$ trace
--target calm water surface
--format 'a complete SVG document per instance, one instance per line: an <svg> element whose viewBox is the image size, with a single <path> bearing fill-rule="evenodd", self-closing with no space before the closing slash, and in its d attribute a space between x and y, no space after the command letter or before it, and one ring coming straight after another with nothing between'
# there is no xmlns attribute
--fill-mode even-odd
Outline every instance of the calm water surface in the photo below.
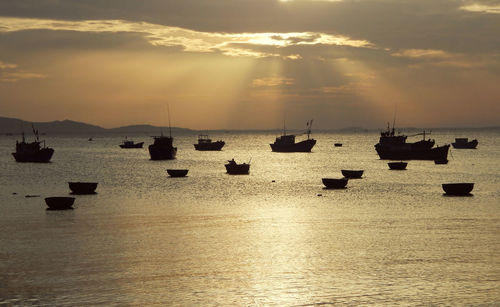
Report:
<svg viewBox="0 0 500 307"><path fill-rule="evenodd" d="M451 150L448 165L437 165L429 161L410 161L407 171L389 171L386 161L379 160L373 146L379 140L376 133L337 134L327 133L313 135L319 141L311 153L272 153L268 144L277 136L269 133L228 133L211 136L227 142L222 152L198 152L194 150L195 135L176 136L174 143L178 146L178 158L172 161L150 161L146 147L152 141L146 136L136 137L135 141L145 141L145 148L125 150L118 147L123 137L95 136L92 143L85 138L47 137L47 143L56 150L50 164L17 164L10 154L15 146L15 137L0 137L0 305L93 305L102 304L133 305L160 304L176 306L242 306L265 305L286 306L345 305L500 305L500 131L445 131L433 136L439 144L450 143L456 137L479 138L478 150ZM74 211L46 211L43 197L68 195L67 181L99 181L98 195L77 196ZM364 179L350 180L346 190L323 190L321 177L341 177L340 169L365 169ZM446 182L476 182L472 197L445 197L440 184ZM247 176L230 176L225 173L224 161L233 157L238 161L251 161L251 173ZM189 168L187 178L168 178L166 168ZM344 147L334 148L333 142L342 142ZM25 198L28 194L42 197Z"/></svg>

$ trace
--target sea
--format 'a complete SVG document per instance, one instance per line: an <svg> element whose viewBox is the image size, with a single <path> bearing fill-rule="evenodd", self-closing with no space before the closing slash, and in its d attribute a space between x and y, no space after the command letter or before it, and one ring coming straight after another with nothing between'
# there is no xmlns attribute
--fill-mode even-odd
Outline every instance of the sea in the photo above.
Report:
<svg viewBox="0 0 500 307"><path fill-rule="evenodd" d="M147 147L153 140L146 134L128 138L146 143L143 149L121 149L118 145L124 140L122 135L45 136L46 144L56 150L49 164L16 163L12 156L17 136L0 136L0 305L75 306L119 305L214 306L263 306L394 305L500 306L500 129L442 129L430 135L438 145L449 144L457 137L477 138L480 145L474 150L450 148L449 164L437 165L430 161L409 161L406 171L390 171L386 161L379 159L374 149L379 137L378 131L340 132L318 132L311 136L318 141L311 153L275 153L269 148L279 132L211 132L211 139L226 141L226 146L219 152L194 151L197 134L174 135L174 145L178 147L177 159L168 161L150 161ZM76 196L74 210L46 211L45 196L69 196L69 181L98 182L97 194ZM341 169L364 170L362 179L350 179L345 190L326 190L321 178L342 178ZM441 184L471 181L475 186L470 197L445 197ZM228 175L223 164L231 159L251 164L249 175ZM186 178L170 178L166 171L170 169L190 169Z"/></svg>

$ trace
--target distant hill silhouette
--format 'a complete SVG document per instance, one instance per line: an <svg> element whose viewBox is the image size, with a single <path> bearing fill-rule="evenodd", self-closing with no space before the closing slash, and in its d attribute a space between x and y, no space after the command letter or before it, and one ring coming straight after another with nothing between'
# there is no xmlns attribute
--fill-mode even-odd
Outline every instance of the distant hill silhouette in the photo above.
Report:
<svg viewBox="0 0 500 307"><path fill-rule="evenodd" d="M118 134L129 135L136 134L159 135L163 129L163 134L168 134L168 127L160 127L149 125L134 125L108 129L98 126L69 120L45 122L30 122L19 119L12 118L0 117L0 135L11 134L19 134L24 130L25 133L31 133L32 123L41 134L54 135L74 135L74 134L91 136L101 134ZM191 129L172 127L172 132L180 134L189 133L195 133Z"/></svg>

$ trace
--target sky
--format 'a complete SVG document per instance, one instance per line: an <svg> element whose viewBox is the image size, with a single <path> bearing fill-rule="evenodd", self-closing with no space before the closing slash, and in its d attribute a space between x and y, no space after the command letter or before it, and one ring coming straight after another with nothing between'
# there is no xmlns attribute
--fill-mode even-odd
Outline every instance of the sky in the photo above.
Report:
<svg viewBox="0 0 500 307"><path fill-rule="evenodd" d="M403 127L475 127L500 126L500 0L200 0L0 0L0 116L19 118L31 121L47 121L69 119L94 124L107 128L136 124L168 125L168 112L173 126L195 129L272 129L282 127L284 120L290 128L304 128L308 120L314 119L314 128L333 129L348 127L383 128L396 117L396 125Z"/></svg>

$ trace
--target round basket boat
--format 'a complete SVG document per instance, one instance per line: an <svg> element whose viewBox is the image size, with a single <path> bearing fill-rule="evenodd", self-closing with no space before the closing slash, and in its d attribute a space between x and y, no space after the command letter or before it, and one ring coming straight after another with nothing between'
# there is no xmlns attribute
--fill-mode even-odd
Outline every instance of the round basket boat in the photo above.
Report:
<svg viewBox="0 0 500 307"><path fill-rule="evenodd" d="M167 169L167 173L171 176L169 177L185 177L187 175L188 171L188 169Z"/></svg>
<svg viewBox="0 0 500 307"><path fill-rule="evenodd" d="M79 195L91 194L95 194L96 192L95 191L97 187L98 183L94 182L68 182L70 190L72 191L72 194Z"/></svg>
<svg viewBox="0 0 500 307"><path fill-rule="evenodd" d="M469 193L473 190L474 186L474 183L446 183L441 185L447 196L448 195L463 196L472 195Z"/></svg>
<svg viewBox="0 0 500 307"><path fill-rule="evenodd" d="M356 179L361 178L364 172L364 170L341 170L342 173L345 178L352 179Z"/></svg>
<svg viewBox="0 0 500 307"><path fill-rule="evenodd" d="M345 188L348 182L348 179L346 178L322 178L322 181L326 188L329 189L341 189Z"/></svg>
<svg viewBox="0 0 500 307"><path fill-rule="evenodd" d="M49 197L45 198L45 201L50 210L61 210L72 209L75 199L74 197Z"/></svg>
<svg viewBox="0 0 500 307"><path fill-rule="evenodd" d="M407 166L408 163L406 162L389 162L388 165L391 170L405 170Z"/></svg>

